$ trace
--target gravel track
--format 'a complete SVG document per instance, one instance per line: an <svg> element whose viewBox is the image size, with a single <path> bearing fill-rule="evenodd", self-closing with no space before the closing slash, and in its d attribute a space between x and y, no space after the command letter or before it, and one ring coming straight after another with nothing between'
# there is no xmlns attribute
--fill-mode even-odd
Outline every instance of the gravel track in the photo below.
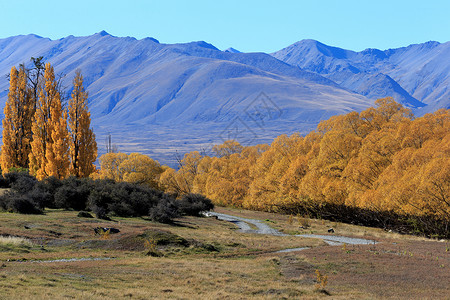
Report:
<svg viewBox="0 0 450 300"><path fill-rule="evenodd" d="M268 235L281 236L287 236L286 234L282 233L259 220L243 218L214 212L209 212L205 214L208 216L214 216L221 220L228 221L233 223L239 227L239 231L245 233L264 234ZM253 225L258 229L252 229L249 224Z"/></svg>
<svg viewBox="0 0 450 300"><path fill-rule="evenodd" d="M212 212L208 212L204 214L209 217L215 217L220 220L228 221L238 226L240 232L246 233L263 234L277 236L289 236L273 228L259 220L239 217L229 215L220 213ZM330 245L335 246L346 244L357 245L363 245L376 244L377 242L373 240L364 239L360 238L354 238L336 235L326 235L306 234L294 235L300 237L321 239L325 242ZM294 248L292 249L286 249L278 251L278 253L285 252L302 251L309 248ZM250 224L256 227L258 229L252 229Z"/></svg>

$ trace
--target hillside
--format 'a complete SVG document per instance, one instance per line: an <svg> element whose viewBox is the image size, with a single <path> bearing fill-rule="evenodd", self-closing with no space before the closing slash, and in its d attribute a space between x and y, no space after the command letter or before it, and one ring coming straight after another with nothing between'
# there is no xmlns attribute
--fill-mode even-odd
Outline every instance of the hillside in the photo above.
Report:
<svg viewBox="0 0 450 300"><path fill-rule="evenodd" d="M100 144L109 132L122 151L143 151L167 163L174 152L170 147L183 151L204 149L211 143L221 143L223 134L227 135L227 127L238 118L242 133L247 139L265 141L276 136L271 129L291 131L309 129L320 120L339 113L363 109L371 104L369 100L339 87L333 82L319 75L291 66L263 53L238 53L224 52L205 42L195 42L184 44L161 44L153 38L141 39L113 37L104 31L84 38L71 36L55 41L34 35L18 36L0 40L0 74L8 74L11 66L29 62L30 57L42 56L55 67L56 73L66 74L64 86L70 86L75 70L80 68L85 78L85 85L89 93L93 123ZM254 126L254 110L265 104L276 110L262 126ZM0 98L2 109L6 99L8 82L5 76L0 77ZM270 99L265 102L258 97L263 91ZM100 152L105 148L100 145Z"/></svg>
<svg viewBox="0 0 450 300"><path fill-rule="evenodd" d="M383 50L369 49L359 52L329 46L314 40L303 40L271 54L275 57L287 63L324 76L334 81L343 87L372 99L388 96L392 96L404 105L411 108L422 108L414 110L416 114L421 115L427 112L431 112L437 109L450 107L450 63L450 42L441 44L437 42L428 42L395 49Z"/></svg>

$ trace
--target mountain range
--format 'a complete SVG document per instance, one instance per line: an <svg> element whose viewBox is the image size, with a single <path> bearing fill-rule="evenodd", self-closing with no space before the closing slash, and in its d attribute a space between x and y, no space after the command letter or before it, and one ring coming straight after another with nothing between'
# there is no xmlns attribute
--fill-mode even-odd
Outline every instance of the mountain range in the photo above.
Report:
<svg viewBox="0 0 450 300"><path fill-rule="evenodd" d="M314 40L304 40L272 54L260 53L243 53L233 48L222 51L204 41L179 44L163 44L152 38L137 39L130 37L115 37L103 31L94 35L83 37L69 36L55 41L30 34L0 39L0 107L1 111L7 98L8 81L6 76L12 66L24 63L30 67L30 58L42 56L55 67L56 74L64 74L63 82L68 95L75 70L80 69L84 77L84 85L89 94L89 103L100 154L105 152L104 141L109 134L122 152L139 151L173 166L177 155L192 150L209 151L212 145L233 137L245 145L268 142L281 133L306 132L314 128L319 121L334 115L367 108L377 98L391 96L418 114L450 106L449 72L450 43L441 44L432 42L384 51L373 49L357 52L328 46Z"/></svg>
<svg viewBox="0 0 450 300"><path fill-rule="evenodd" d="M371 99L388 96L392 96L399 102L414 109L419 108L416 112L420 115L437 109L450 107L450 42L442 44L437 42L428 42L395 49L384 50L372 49L357 52L329 46L314 40L303 40L271 54L275 57L287 63L321 75L332 80L341 86Z"/></svg>

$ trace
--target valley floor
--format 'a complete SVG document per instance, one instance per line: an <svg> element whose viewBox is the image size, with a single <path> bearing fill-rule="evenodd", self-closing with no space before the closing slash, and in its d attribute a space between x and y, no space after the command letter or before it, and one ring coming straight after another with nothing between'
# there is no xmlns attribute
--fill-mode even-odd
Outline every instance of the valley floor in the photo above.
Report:
<svg viewBox="0 0 450 300"><path fill-rule="evenodd" d="M216 212L257 220L289 236L276 236L239 232L233 223L212 218L181 217L172 225L159 224L140 218L114 218L110 221L77 217L77 211L48 210L45 215L25 215L0 213L0 236L19 236L31 240L33 244L0 242L0 299L45 299L159 299L163 298L180 299L313 299L325 297L332 299L380 299L384 298L413 299L448 299L450 276L450 254L448 241L438 241L386 232L376 229L268 213L222 208L216 208ZM294 236L300 234L327 234L330 227L339 235L376 240L378 244L332 246L321 240ZM94 235L93 229L98 226L118 228L121 232L116 234ZM316 269L329 278L324 288L316 288ZM298 252L276 253L284 248L309 248ZM78 260L49 262L49 260L74 259Z"/></svg>

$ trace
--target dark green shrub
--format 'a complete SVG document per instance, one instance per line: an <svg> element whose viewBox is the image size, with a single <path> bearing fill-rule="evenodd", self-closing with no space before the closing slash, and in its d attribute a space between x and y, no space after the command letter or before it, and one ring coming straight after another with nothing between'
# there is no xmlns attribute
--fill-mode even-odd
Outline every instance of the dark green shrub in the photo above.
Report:
<svg viewBox="0 0 450 300"><path fill-rule="evenodd" d="M107 219L107 215L110 211L110 205L114 202L114 198L112 196L112 191L114 187L115 182L111 180L96 180L94 183L93 188L90 192L88 199L88 207L96 214L97 218L103 219Z"/></svg>
<svg viewBox="0 0 450 300"><path fill-rule="evenodd" d="M174 197L159 190L136 184L123 182L119 183L107 179L99 180L72 177L62 180L50 176L41 181L37 181L33 176L19 172L12 172L0 178L0 184L11 187L11 191L4 194L0 199L0 209L24 213L41 213L45 207L81 210L91 210L99 219L108 219L109 214L124 217L136 217L149 216L153 221L168 223L181 214L197 216L203 211L211 210L214 206L209 199L199 194L189 194L177 201Z"/></svg>
<svg viewBox="0 0 450 300"><path fill-rule="evenodd" d="M107 216L108 212L107 208L99 206L95 206L95 204L92 208L92 210L95 214L98 219L110 220L111 219Z"/></svg>
<svg viewBox="0 0 450 300"><path fill-rule="evenodd" d="M111 212L118 216L129 217L135 217L147 215L149 209L157 204L164 194L160 191L140 185L122 182L123 183L116 183L111 191L112 203L110 203L109 208Z"/></svg>
<svg viewBox="0 0 450 300"><path fill-rule="evenodd" d="M214 205L211 200L202 195L198 194L194 194L190 193L183 196L178 202L179 210L181 214L193 216L200 216L200 212L207 211L214 209Z"/></svg>
<svg viewBox="0 0 450 300"><path fill-rule="evenodd" d="M32 198L27 195L22 195L14 191L9 191L0 197L0 206L5 210L12 212L26 214L40 214L43 212L33 200Z"/></svg>
<svg viewBox="0 0 450 300"><path fill-rule="evenodd" d="M20 193L20 194L24 194L32 190L34 186L37 182L36 178L24 172L12 172L4 175L5 180L12 189Z"/></svg>
<svg viewBox="0 0 450 300"><path fill-rule="evenodd" d="M150 209L149 213L149 217L154 221L164 223L171 223L174 218L179 217L179 214L177 206L175 204L175 200L171 199L167 197L160 200L158 204Z"/></svg>
<svg viewBox="0 0 450 300"><path fill-rule="evenodd" d="M43 198L45 202L44 205L45 207L54 208L59 208L55 205L55 201L54 196L57 189L62 186L62 181L52 176L37 182L35 186L34 185L35 193L38 194L45 195L46 197L45 199Z"/></svg>
<svg viewBox="0 0 450 300"><path fill-rule="evenodd" d="M0 188L9 188L10 186L8 181L1 175L0 176Z"/></svg>
<svg viewBox="0 0 450 300"><path fill-rule="evenodd" d="M88 181L90 179L80 179L72 176L68 178L61 181L62 184L63 185L56 189L54 196L55 206L59 208L71 209L78 210L85 210L87 205L91 185Z"/></svg>
<svg viewBox="0 0 450 300"><path fill-rule="evenodd" d="M24 195L27 195L36 205L38 207L42 210L46 207L54 207L52 203L53 196L52 198L52 196L49 192L39 189L36 184L33 189Z"/></svg>

